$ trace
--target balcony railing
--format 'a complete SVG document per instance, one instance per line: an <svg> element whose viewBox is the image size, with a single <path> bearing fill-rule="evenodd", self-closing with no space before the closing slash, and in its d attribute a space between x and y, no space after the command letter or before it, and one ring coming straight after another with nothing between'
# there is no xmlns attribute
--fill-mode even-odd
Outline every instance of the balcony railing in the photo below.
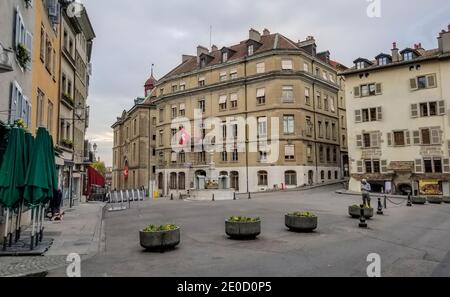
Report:
<svg viewBox="0 0 450 297"><path fill-rule="evenodd" d="M13 59L14 61L13 51L5 48L0 44L0 73L8 72L13 71Z"/></svg>

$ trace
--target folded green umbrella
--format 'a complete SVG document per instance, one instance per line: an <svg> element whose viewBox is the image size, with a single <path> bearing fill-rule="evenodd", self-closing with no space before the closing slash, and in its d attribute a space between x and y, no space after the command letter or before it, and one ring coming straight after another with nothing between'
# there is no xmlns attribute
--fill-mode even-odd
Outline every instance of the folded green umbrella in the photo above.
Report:
<svg viewBox="0 0 450 297"><path fill-rule="evenodd" d="M25 181L26 166L25 161L25 131L21 128L12 128L9 133L8 140L8 144L4 155L2 164L0 168L0 204L6 208L16 208L22 200Z"/></svg>

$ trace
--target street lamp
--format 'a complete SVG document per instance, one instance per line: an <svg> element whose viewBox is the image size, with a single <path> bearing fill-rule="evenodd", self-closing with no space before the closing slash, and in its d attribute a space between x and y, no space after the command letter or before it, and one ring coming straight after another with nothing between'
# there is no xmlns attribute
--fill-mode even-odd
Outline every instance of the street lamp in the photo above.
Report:
<svg viewBox="0 0 450 297"><path fill-rule="evenodd" d="M93 161L95 162L96 160L96 155L97 149L98 147L96 143L93 144L94 156L93 160L94 159Z"/></svg>

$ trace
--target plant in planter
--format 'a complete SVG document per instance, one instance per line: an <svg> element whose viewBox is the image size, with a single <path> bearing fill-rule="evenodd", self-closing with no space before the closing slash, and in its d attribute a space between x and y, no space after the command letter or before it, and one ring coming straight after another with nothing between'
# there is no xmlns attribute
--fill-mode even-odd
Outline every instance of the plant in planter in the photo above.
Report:
<svg viewBox="0 0 450 297"><path fill-rule="evenodd" d="M23 44L19 43L17 46L17 55L16 53L17 60L19 64L22 68L26 68L27 64L30 62L31 62L31 57L29 52Z"/></svg>
<svg viewBox="0 0 450 297"><path fill-rule="evenodd" d="M293 212L295 213L286 214L285 217L285 224L291 231L302 232L311 232L315 230L317 228L318 224L318 220L317 216L313 213L309 212Z"/></svg>
<svg viewBox="0 0 450 297"><path fill-rule="evenodd" d="M361 216L361 209L360 205L351 205L353 206L349 206L349 215L353 218L360 218ZM374 210L372 207L364 206L364 217L367 219L369 219L373 217L374 215Z"/></svg>
<svg viewBox="0 0 450 297"><path fill-rule="evenodd" d="M180 243L180 227L176 225L172 224L168 224L159 226L151 225L147 227L140 231L140 245L147 250L158 250L163 251L167 249L173 248Z"/></svg>
<svg viewBox="0 0 450 297"><path fill-rule="evenodd" d="M443 197L441 196L427 196L427 201L431 204L441 204L443 201Z"/></svg>
<svg viewBox="0 0 450 297"><path fill-rule="evenodd" d="M422 196L412 196L411 198L411 202L414 204L418 205L419 204L421 205L426 204L427 200L427 198Z"/></svg>
<svg viewBox="0 0 450 297"><path fill-rule="evenodd" d="M255 239L261 232L261 218L253 218L237 216L233 216L225 221L225 230L227 235L232 239Z"/></svg>

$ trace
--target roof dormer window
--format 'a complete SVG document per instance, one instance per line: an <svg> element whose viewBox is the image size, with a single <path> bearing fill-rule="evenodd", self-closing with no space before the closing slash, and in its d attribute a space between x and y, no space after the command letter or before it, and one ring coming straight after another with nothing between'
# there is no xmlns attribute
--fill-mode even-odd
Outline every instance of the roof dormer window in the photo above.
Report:
<svg viewBox="0 0 450 297"><path fill-rule="evenodd" d="M222 62L224 63L228 61L228 52L223 52L222 55Z"/></svg>
<svg viewBox="0 0 450 297"><path fill-rule="evenodd" d="M388 58L386 57L382 57L378 59L378 64L379 66L383 66L388 64Z"/></svg>
<svg viewBox="0 0 450 297"><path fill-rule="evenodd" d="M414 55L413 52L409 51L405 52L403 54L403 60L406 61L410 61L414 59Z"/></svg>
<svg viewBox="0 0 450 297"><path fill-rule="evenodd" d="M200 68L202 68L206 67L206 58L201 58L200 61Z"/></svg>
<svg viewBox="0 0 450 297"><path fill-rule="evenodd" d="M365 63L362 61L360 61L356 63L356 69L364 69L365 67Z"/></svg>
<svg viewBox="0 0 450 297"><path fill-rule="evenodd" d="M248 55L250 56L254 54L254 44L253 46L252 44L248 46Z"/></svg>

